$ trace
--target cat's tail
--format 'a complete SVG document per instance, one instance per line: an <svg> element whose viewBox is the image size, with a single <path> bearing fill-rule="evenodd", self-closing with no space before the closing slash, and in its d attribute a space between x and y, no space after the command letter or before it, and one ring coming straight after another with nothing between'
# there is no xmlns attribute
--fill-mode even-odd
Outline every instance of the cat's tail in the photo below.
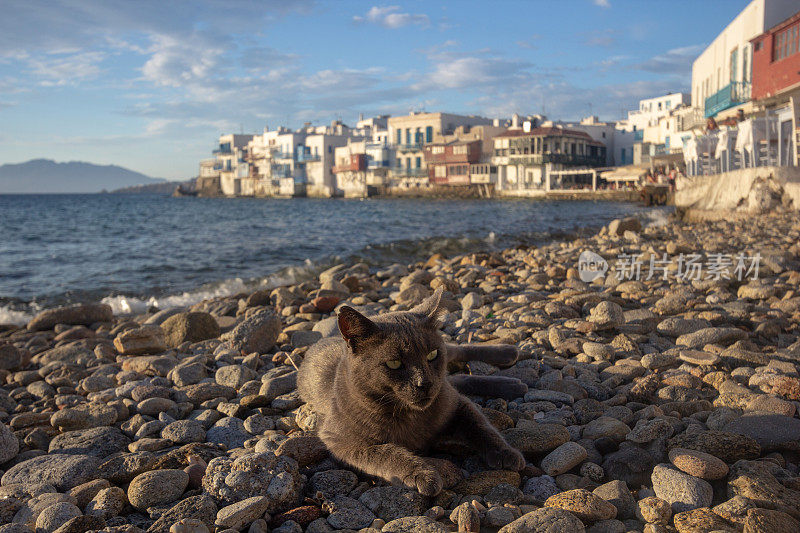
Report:
<svg viewBox="0 0 800 533"><path fill-rule="evenodd" d="M509 366L515 363L518 357L518 351L516 347L512 345L502 344L485 344L481 345L473 344L460 345L452 344L447 344L446 348L449 360L454 361L466 362L471 361L481 361L495 366L504 367Z"/></svg>
<svg viewBox="0 0 800 533"><path fill-rule="evenodd" d="M477 396L493 398L502 398L506 400L512 400L523 397L528 390L527 385L518 379L509 377L499 376L483 376L462 374L448 375L449 382L461 393L470 396Z"/></svg>

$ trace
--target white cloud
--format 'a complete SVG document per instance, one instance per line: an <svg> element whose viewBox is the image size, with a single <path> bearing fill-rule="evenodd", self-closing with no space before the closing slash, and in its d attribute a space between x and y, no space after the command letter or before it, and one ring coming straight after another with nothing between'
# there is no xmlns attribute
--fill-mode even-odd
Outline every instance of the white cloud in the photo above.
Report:
<svg viewBox="0 0 800 533"><path fill-rule="evenodd" d="M597 6L604 8L609 8L611 7L610 2L609 0L593 0L593 3Z"/></svg>
<svg viewBox="0 0 800 533"><path fill-rule="evenodd" d="M655 56L635 66L636 69L659 74L668 74L681 76L685 76L691 72L691 67L693 62L704 49L704 45L692 45L688 46L672 49L663 54Z"/></svg>
<svg viewBox="0 0 800 533"><path fill-rule="evenodd" d="M60 50L50 53L30 56L23 61L27 63L29 71L40 80L39 84L43 86L59 86L77 83L97 77L101 73L100 63L107 57L105 53L97 51L77 52Z"/></svg>
<svg viewBox="0 0 800 533"><path fill-rule="evenodd" d="M162 86L178 87L195 83L207 79L213 74L213 70L219 67L221 56L225 53L225 49L218 44L207 41L196 35L189 38L179 38L169 35L155 35L153 39L153 43L149 50L151 55L142 68L142 73L146 79Z"/></svg>
<svg viewBox="0 0 800 533"><path fill-rule="evenodd" d="M394 5L392 6L374 6L367 12L365 16L354 16L353 21L357 23L370 23L379 25L391 29L395 29L410 25L415 25L425 27L430 26L430 20L428 16L424 14L413 14L400 11L400 6Z"/></svg>

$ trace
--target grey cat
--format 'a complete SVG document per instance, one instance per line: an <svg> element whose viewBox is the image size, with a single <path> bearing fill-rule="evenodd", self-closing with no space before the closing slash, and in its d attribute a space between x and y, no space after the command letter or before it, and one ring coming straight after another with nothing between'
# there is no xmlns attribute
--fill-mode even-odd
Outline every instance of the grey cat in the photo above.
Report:
<svg viewBox="0 0 800 533"><path fill-rule="evenodd" d="M338 325L343 338L321 341L308 351L298 373L298 390L301 396L322 419L318 429L319 437L337 459L368 474L418 490L423 495L437 495L442 489L442 478L432 463L422 457L440 435L458 437L472 444L491 468L521 470L526 463L520 452L508 445L475 404L456 390L479 395L489 389L490 394L515 398L523 395L528 386L516 379L490 376L453 376L453 380L447 379L447 363L451 360L469 361L477 359L496 364L512 364L518 355L515 347L505 345L485 346L445 344L438 331L443 311L440 307L441 287L429 299L410 311L391 313L369 318L346 306L339 310Z"/></svg>

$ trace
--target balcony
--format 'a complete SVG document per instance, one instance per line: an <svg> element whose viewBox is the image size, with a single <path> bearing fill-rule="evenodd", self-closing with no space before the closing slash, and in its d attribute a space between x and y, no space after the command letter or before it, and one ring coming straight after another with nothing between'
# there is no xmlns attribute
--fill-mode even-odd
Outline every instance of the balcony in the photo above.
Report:
<svg viewBox="0 0 800 533"><path fill-rule="evenodd" d="M391 169L391 173L392 177L428 177L428 172L427 168L422 167L418 168L408 168L400 167Z"/></svg>
<svg viewBox="0 0 800 533"><path fill-rule="evenodd" d="M313 162L320 161L320 156L316 154L304 153L300 153L302 154L298 154L297 159L298 162Z"/></svg>
<svg viewBox="0 0 800 533"><path fill-rule="evenodd" d="M369 160L367 164L367 168L371 169L384 168L388 168L390 165L388 160L381 161L375 160Z"/></svg>
<svg viewBox="0 0 800 533"><path fill-rule="evenodd" d="M644 130L637 130L633 132L634 134L633 138L634 142L639 142L643 141L643 138Z"/></svg>
<svg viewBox="0 0 800 533"><path fill-rule="evenodd" d="M743 104L750 100L751 88L750 83L744 82L732 82L716 93L705 99L705 118L712 117L723 110Z"/></svg>
<svg viewBox="0 0 800 533"><path fill-rule="evenodd" d="M605 155L588 155L549 153L544 154L512 155L508 157L510 164L535 165L539 165L548 163L561 164L571 166L603 166L605 163Z"/></svg>
<svg viewBox="0 0 800 533"><path fill-rule="evenodd" d="M422 146L422 142L416 142L418 143L403 144L399 144L395 147L401 152L408 152L417 151L421 150Z"/></svg>
<svg viewBox="0 0 800 533"><path fill-rule="evenodd" d="M272 154L272 158L275 159L288 159L293 160L295 155L291 152L275 151Z"/></svg>

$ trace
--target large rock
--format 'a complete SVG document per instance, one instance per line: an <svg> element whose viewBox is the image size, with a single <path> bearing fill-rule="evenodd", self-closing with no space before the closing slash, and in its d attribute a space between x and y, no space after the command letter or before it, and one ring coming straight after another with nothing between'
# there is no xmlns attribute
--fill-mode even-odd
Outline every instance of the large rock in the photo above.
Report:
<svg viewBox="0 0 800 533"><path fill-rule="evenodd" d="M15 483L20 483L26 485L48 484L63 492L83 483L98 478L98 472L99 460L94 457L83 455L71 455L55 453L33 457L15 465L5 472L0 481L3 486Z"/></svg>
<svg viewBox="0 0 800 533"><path fill-rule="evenodd" d="M644 485L648 485L655 462L651 454L647 451L637 446L625 446L614 452L607 455L602 465L608 479L622 480L630 487L637 488Z"/></svg>
<svg viewBox="0 0 800 533"><path fill-rule="evenodd" d="M627 231L640 232L642 228L641 223L637 218L632 217L628 217L623 219L616 219L611 222L608 227L608 234L614 236L622 236Z"/></svg>
<svg viewBox="0 0 800 533"><path fill-rule="evenodd" d="M713 498L713 489L707 481L689 475L668 464L659 464L654 468L652 476L653 489L657 497L671 504L673 511L676 513L710 506Z"/></svg>
<svg viewBox="0 0 800 533"><path fill-rule="evenodd" d="M669 440L667 448L682 448L702 451L717 457L727 463L731 463L741 459L755 459L761 455L761 447L753 438L748 436L724 431L710 430L694 433L682 433Z"/></svg>
<svg viewBox="0 0 800 533"><path fill-rule="evenodd" d="M12 344L7 342L0 342L0 370L14 370L18 369L22 363L23 355L22 351Z"/></svg>
<svg viewBox="0 0 800 533"><path fill-rule="evenodd" d="M428 507L427 499L415 490L410 490L397 486L382 486L369 489L359 497L359 501L363 504L379 518L387 522L407 516L418 516L423 514Z"/></svg>
<svg viewBox="0 0 800 533"><path fill-rule="evenodd" d="M235 350L239 350L247 354L255 352L260 353L265 353L273 347L281 331L281 320L272 307L264 309L241 322L232 330L222 335L221 340L229 342Z"/></svg>
<svg viewBox="0 0 800 533"><path fill-rule="evenodd" d="M777 466L766 461L752 461L742 460L736 462L731 468L728 478L728 497L741 496L750 500L758 507L781 511L791 515L796 519L800 519L800 492L785 487L772 472L779 470Z"/></svg>
<svg viewBox="0 0 800 533"><path fill-rule="evenodd" d="M192 343L214 338L219 337L220 333L220 329L217 322L211 314L203 312L189 312L185 313L179 313L169 317L160 326L164 330L166 341L168 346L174 348L185 342L190 342Z"/></svg>
<svg viewBox="0 0 800 533"><path fill-rule="evenodd" d="M31 331L49 330L54 328L56 324L80 325L88 326L94 323L101 322L109 322L113 321L113 314L112 309L109 305L103 304L84 304L80 305L70 306L47 310L40 313L27 324L27 329Z"/></svg>
<svg viewBox="0 0 800 533"><path fill-rule="evenodd" d="M49 446L49 453L92 456L102 459L126 448L131 442L119 429L112 427L99 427L87 429L71 431L58 435L51 440Z"/></svg>
<svg viewBox="0 0 800 533"><path fill-rule="evenodd" d="M520 518L501 528L497 533L584 533L585 529L583 524L576 516L569 512L558 508L547 507L525 514Z"/></svg>
<svg viewBox="0 0 800 533"><path fill-rule="evenodd" d="M146 325L138 328L127 330L119 334L114 340L114 345L118 352L124 355L138 355L157 354L166 350L167 346L164 332L160 326L152 325Z"/></svg>
<svg viewBox="0 0 800 533"><path fill-rule="evenodd" d="M745 435L753 439L766 451L786 450L793 451L800 451L800 419L783 415L758 412L744 413L744 415L730 422L722 429L726 432Z"/></svg>
<svg viewBox="0 0 800 533"><path fill-rule="evenodd" d="M17 438L13 433L9 427L4 424L0 423L0 465L14 458L19 451L19 442Z"/></svg>
<svg viewBox="0 0 800 533"><path fill-rule="evenodd" d="M530 422L525 425L521 424L517 427L504 430L502 434L508 444L526 454L536 454L547 453L570 440L570 436L567 430L563 425L555 424L538 424L534 422Z"/></svg>
<svg viewBox="0 0 800 533"><path fill-rule="evenodd" d="M298 470L297 462L290 458L267 453L241 455L234 459L227 457L219 457L209 461L202 484L205 491L221 504L227 505L256 496L265 496L269 498L268 512L283 511L297 503L303 488L303 482Z"/></svg>
<svg viewBox="0 0 800 533"><path fill-rule="evenodd" d="M730 327L712 327L705 328L679 336L676 340L677 346L685 346L689 348L701 348L707 344L713 344L717 343L726 344L730 344L738 340L742 340L747 338L747 333L741 329Z"/></svg>
<svg viewBox="0 0 800 533"><path fill-rule="evenodd" d="M130 483L127 494L130 504L140 510L144 510L151 506L162 505L175 501L182 495L189 483L189 475L182 470L174 469L164 469L146 472L138 475Z"/></svg>

